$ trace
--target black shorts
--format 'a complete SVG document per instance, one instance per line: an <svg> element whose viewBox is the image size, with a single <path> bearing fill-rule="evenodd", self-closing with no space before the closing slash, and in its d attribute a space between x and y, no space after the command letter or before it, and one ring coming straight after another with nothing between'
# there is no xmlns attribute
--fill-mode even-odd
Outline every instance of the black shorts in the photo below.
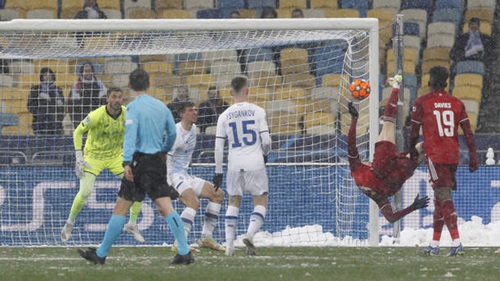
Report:
<svg viewBox="0 0 500 281"><path fill-rule="evenodd" d="M134 182L130 182L123 177L118 196L127 200L135 202L144 200L146 194L154 201L159 198L166 197L175 197L176 193L175 189L169 186L166 181L166 159L164 153L150 154L137 153L133 154L132 169L134 177Z"/></svg>

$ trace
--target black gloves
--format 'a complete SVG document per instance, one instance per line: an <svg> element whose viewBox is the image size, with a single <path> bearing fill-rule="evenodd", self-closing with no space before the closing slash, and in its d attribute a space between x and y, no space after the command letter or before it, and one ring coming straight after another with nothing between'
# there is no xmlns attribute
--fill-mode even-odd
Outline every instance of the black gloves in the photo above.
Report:
<svg viewBox="0 0 500 281"><path fill-rule="evenodd" d="M265 165L268 161L268 155L263 155L264 163Z"/></svg>
<svg viewBox="0 0 500 281"><path fill-rule="evenodd" d="M430 200L428 196L426 196L422 198L419 199L419 195L418 193L413 203L412 204L413 209L415 210L427 207Z"/></svg>
<svg viewBox="0 0 500 281"><path fill-rule="evenodd" d="M349 102L348 104L348 108L349 112L350 113L352 117L357 118L359 117L359 114L356 108L354 107L353 102Z"/></svg>
<svg viewBox="0 0 500 281"><path fill-rule="evenodd" d="M223 179L223 174L221 173L215 173L213 180L214 188L215 186L215 191L216 191L221 187Z"/></svg>

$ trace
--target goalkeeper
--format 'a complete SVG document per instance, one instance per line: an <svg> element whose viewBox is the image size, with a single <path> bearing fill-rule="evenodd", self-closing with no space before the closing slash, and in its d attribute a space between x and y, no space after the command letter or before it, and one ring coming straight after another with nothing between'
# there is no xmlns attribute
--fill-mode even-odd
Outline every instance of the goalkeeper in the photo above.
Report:
<svg viewBox="0 0 500 281"><path fill-rule="evenodd" d="M76 218L87 201L89 196L93 191L96 178L102 170L107 169L118 177L123 178L124 173L124 169L122 165L122 151L125 129L124 125L125 121L125 107L122 106L123 94L122 90L118 88L110 88L107 92L106 100L107 104L89 113L74 131L73 139L74 143L76 159L75 168L75 172L80 180L79 192L75 195L69 216L61 232L61 239L65 242L69 240L75 223ZM139 231L136 223L142 202L137 202L131 207L129 222L125 227L125 231L131 233L138 242L144 242L145 240ZM83 134L87 134L87 138L83 155L82 150Z"/></svg>
<svg viewBox="0 0 500 281"><path fill-rule="evenodd" d="M412 176L419 163L410 159L408 153L397 153L395 143L395 123L397 112L397 106L399 91L399 85L402 81L402 75L397 75L388 79L387 83L393 87L390 97L385 108L383 119L383 126L378 141L375 145L375 149L374 158L372 163L361 163L356 145L356 125L359 114L351 101L348 105L349 113L351 114L352 120L348 134L348 154L351 173L355 182L364 194L375 201L385 218L392 223L414 211L426 207L430 199L426 196L420 199L418 193L412 205L400 211L394 212L390 203L389 198L399 191L406 180ZM422 144L418 143L415 148L419 151L419 161L423 155Z"/></svg>

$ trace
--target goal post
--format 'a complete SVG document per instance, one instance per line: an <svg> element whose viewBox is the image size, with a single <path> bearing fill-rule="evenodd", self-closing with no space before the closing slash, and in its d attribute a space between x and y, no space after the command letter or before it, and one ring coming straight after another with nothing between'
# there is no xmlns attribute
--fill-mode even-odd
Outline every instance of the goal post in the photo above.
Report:
<svg viewBox="0 0 500 281"><path fill-rule="evenodd" d="M379 209L354 184L348 168L346 135L350 124L347 103L350 99L349 84L355 78L368 79L372 88L371 98L359 102L360 114L357 131L358 145L362 158L371 160L379 132L379 47L378 20L370 18L345 18L339 19L263 19L205 20L16 20L0 23L0 58L9 63L9 72L0 74L0 129L0 211L1 245L63 245L59 236L80 184L74 174L72 131L81 118L73 113L75 105L86 93L112 87L122 88L130 102L134 94L127 86L129 73L138 66L150 72L151 87L148 93L166 103L171 102L184 89L198 106L209 99L208 89L215 86L222 100L231 103L230 80L237 76L246 76L250 84L250 101L266 109L273 145L268 164L270 191L268 214L259 238L270 238L272 245L379 245ZM77 218L70 244L99 244L115 201L119 180L106 170L98 176L95 189ZM213 175L214 124L209 121L200 127L191 173L210 181ZM152 203L145 200L139 220L139 227L150 245L159 245L173 242ZM244 200L238 223L238 235L245 232L252 203ZM191 242L200 235L206 203L203 201L189 238ZM41 70L48 66L55 74L54 88L41 86ZM224 201L215 236L220 242L224 242ZM49 94L49 99L42 101L32 93L37 85ZM91 63L93 78L82 78L83 66ZM134 244L132 237L122 235L117 244ZM50 122L60 122L62 129L56 132L48 127ZM64 96L59 101L49 89L60 89ZM34 120L33 116L42 113L55 118ZM26 106L33 101L41 101L35 106ZM179 212L184 208L176 202ZM104 103L91 103L94 107Z"/></svg>

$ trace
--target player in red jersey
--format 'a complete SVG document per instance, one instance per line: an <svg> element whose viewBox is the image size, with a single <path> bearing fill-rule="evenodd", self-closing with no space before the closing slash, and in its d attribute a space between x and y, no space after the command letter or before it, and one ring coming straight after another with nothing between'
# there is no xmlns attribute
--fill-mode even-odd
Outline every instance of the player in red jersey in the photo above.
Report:
<svg viewBox="0 0 500 281"><path fill-rule="evenodd" d="M397 105L399 90L399 84L402 80L402 76L397 75L388 80L388 84L393 86L393 90L385 108L383 126L378 141L375 145L374 161L370 163L364 163L360 160L356 144L356 127L358 116L358 112L351 101L348 105L349 111L352 117L348 135L348 154L351 173L355 182L362 192L377 203L378 206L385 218L392 223L414 211L426 207L430 199L426 196L420 199L418 194L412 204L406 208L402 210L394 212L391 205L389 198L399 191L406 180L412 176L418 164L410 159L408 153L397 153L395 142L395 123L397 112ZM421 150L421 143L416 147Z"/></svg>
<svg viewBox="0 0 500 281"><path fill-rule="evenodd" d="M434 192L434 201L435 207L433 221L434 232L432 241L428 247L424 249L424 253L436 256L439 252L439 242L444 223L446 224L452 239L452 247L448 255L452 256L464 254L457 225L457 215L455 210L451 191L456 189L456 172L459 162L458 125L462 128L469 151L469 169L471 173L478 169L478 160L476 152L476 145L464 104L444 90L447 85L448 69L437 65L430 70L430 82L431 92L415 100L413 108L410 138L410 148L417 143L421 126L423 131L424 147L432 185Z"/></svg>

